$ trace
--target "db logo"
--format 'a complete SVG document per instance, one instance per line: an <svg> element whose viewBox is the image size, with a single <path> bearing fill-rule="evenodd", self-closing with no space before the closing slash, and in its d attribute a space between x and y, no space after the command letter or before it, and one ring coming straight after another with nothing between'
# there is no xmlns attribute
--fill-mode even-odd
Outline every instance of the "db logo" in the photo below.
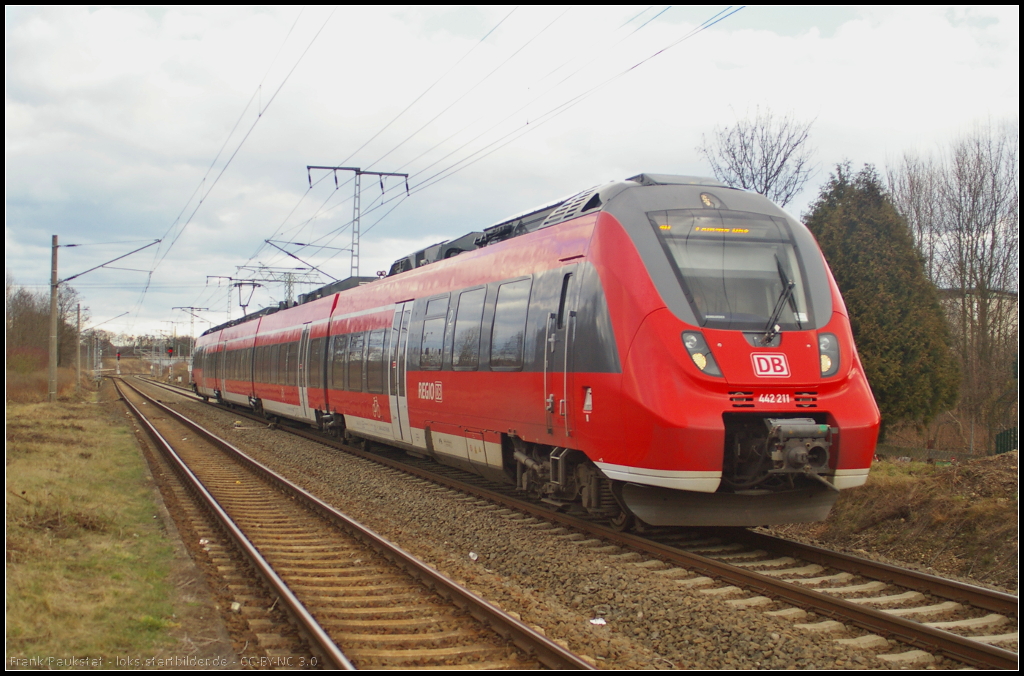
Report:
<svg viewBox="0 0 1024 676"><path fill-rule="evenodd" d="M789 377L791 374L785 354L777 353L756 353L751 355L755 375L762 377Z"/></svg>

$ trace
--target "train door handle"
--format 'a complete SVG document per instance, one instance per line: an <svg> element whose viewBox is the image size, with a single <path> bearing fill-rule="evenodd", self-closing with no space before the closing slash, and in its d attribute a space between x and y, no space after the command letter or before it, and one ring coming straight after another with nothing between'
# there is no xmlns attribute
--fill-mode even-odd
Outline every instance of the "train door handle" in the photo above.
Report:
<svg viewBox="0 0 1024 676"><path fill-rule="evenodd" d="M565 399L561 399L560 401L559 399L559 415L564 416L566 415L566 401Z"/></svg>

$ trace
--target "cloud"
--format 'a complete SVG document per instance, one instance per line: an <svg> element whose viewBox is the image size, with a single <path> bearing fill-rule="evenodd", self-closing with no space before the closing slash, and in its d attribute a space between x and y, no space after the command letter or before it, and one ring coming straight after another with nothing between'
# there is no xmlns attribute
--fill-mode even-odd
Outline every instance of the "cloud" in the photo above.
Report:
<svg viewBox="0 0 1024 676"><path fill-rule="evenodd" d="M861 9L749 8L630 70L720 10L679 6L658 16L631 8L339 8L328 22L330 8L33 8L7 9L6 51L7 266L19 283L42 286L48 281L49 236L56 232L67 243L123 242L168 237L156 258L150 249L124 263L148 272L99 271L75 281L98 320L131 309L133 314L114 330L156 331L179 305L217 306L226 317L227 289L206 276L242 277L235 266L261 262L274 266L301 265L263 242L267 238L349 247L352 186L328 178L309 190L305 165L350 165L409 174L413 196L404 200L404 181L390 179L382 208L379 181L364 176L363 226L362 273L374 272L414 249L485 227L511 214L601 182L643 172L708 174L695 150L703 134L758 105L816 120L813 135L823 172L842 159L880 164L908 148L931 148L977 120L1018 114L1019 8L883 8ZM140 245L114 244L61 250L62 276L86 269ZM348 274L347 252L306 248L296 254L340 277ZM280 299L283 290L269 286L255 293L253 304ZM817 191L812 185L791 206L799 212ZM246 133L248 137L212 191L211 187ZM415 187L448 176L420 193ZM206 196L187 229L181 227Z"/></svg>

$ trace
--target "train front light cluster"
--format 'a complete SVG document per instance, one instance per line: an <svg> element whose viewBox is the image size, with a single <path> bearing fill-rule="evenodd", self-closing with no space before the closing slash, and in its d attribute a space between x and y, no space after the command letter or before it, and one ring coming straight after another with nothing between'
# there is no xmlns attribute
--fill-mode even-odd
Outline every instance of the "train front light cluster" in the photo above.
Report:
<svg viewBox="0 0 1024 676"><path fill-rule="evenodd" d="M820 333L818 337L821 376L824 377L835 375L838 371L840 363L839 348L837 337L833 334L829 333Z"/></svg>
<svg viewBox="0 0 1024 676"><path fill-rule="evenodd" d="M702 334L698 332L683 332L682 336L683 344L697 368L706 374L722 378L722 374Z"/></svg>

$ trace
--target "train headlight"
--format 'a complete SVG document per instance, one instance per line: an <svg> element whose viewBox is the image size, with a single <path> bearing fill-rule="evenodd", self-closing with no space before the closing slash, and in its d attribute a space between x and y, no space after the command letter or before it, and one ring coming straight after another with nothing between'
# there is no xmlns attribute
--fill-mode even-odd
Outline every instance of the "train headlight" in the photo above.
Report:
<svg viewBox="0 0 1024 676"><path fill-rule="evenodd" d="M835 335L830 333L823 333L818 335L818 341L820 360L820 370L822 378L834 375L838 372L840 362L838 341Z"/></svg>
<svg viewBox="0 0 1024 676"><path fill-rule="evenodd" d="M699 370L706 374L722 378L722 374L701 333L697 332L683 332L682 339L684 346L687 350L692 360Z"/></svg>

